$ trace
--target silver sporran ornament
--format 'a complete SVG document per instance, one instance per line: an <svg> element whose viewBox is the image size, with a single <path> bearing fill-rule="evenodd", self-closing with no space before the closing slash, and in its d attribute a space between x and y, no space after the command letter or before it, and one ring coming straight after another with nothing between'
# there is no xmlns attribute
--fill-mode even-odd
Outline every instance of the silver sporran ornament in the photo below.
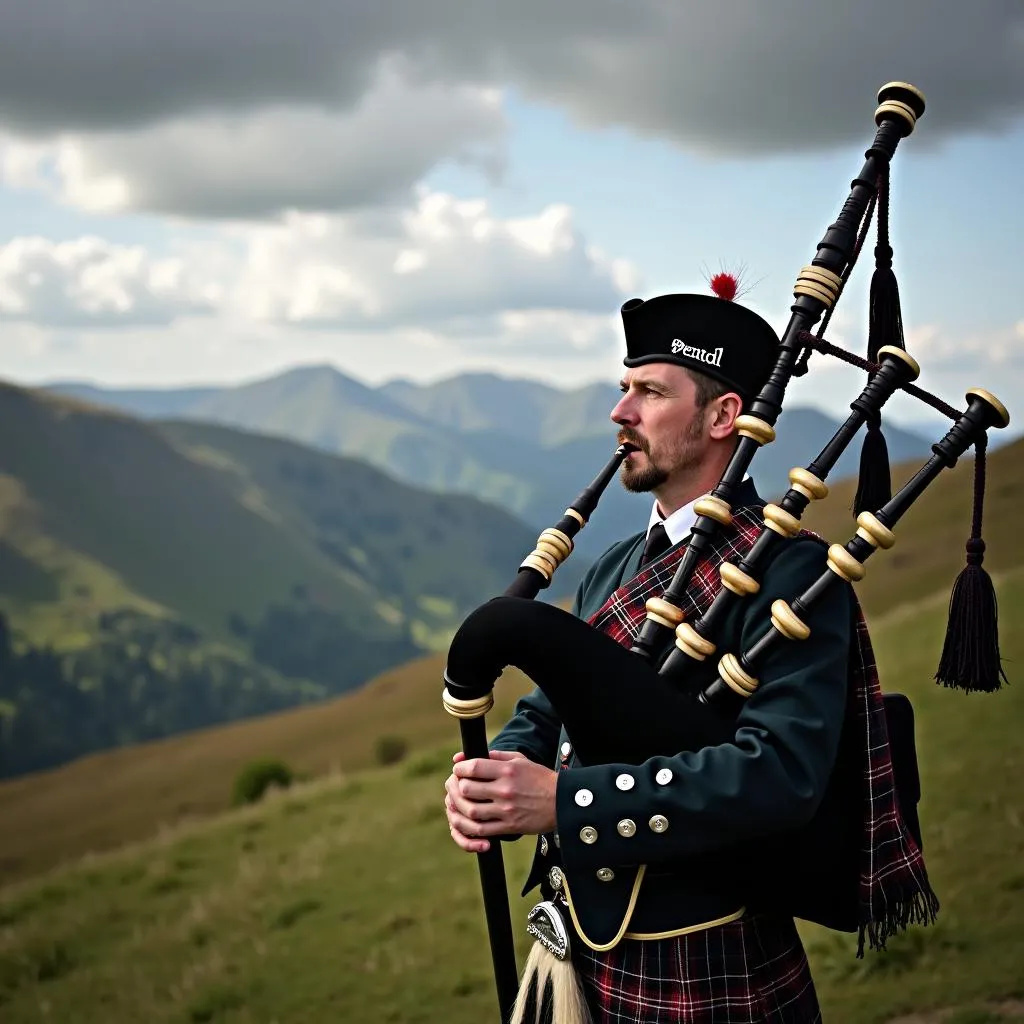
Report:
<svg viewBox="0 0 1024 1024"><path fill-rule="evenodd" d="M584 998L582 988L571 959L572 948L569 929L562 911L556 902L545 900L535 905L528 914L526 930L535 940L524 969L510 1024L527 1024L528 1016L531 1024L591 1024L592 1020Z"/></svg>

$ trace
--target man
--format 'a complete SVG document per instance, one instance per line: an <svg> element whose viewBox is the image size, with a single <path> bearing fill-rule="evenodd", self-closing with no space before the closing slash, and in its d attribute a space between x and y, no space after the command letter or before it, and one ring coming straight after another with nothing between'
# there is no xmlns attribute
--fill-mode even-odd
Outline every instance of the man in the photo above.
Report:
<svg viewBox="0 0 1024 1024"><path fill-rule="evenodd" d="M538 835L537 853L524 893L539 883L545 898L560 897L573 919L574 964L595 1022L812 1021L820 1019L816 993L792 915L751 905L747 879L760 839L800 828L812 818L827 789L855 689L851 664L863 662L856 601L848 584L833 586L805 618L812 632L805 641L780 644L759 668L759 686L738 715L731 740L706 749L650 758L641 765L581 765L550 703L539 689L519 701L514 716L492 743L491 759L467 761L458 753L446 787L446 810L453 840L467 852L483 852L495 836ZM642 626L644 599L661 594L671 579L695 521L694 502L717 485L736 445L736 421L766 382L778 353L779 339L761 318L733 301L702 295L671 295L627 303L622 311L627 347L622 399L610 413L622 439L641 447L622 464L623 485L655 496L648 528L610 547L590 569L577 592L573 613L627 644ZM715 640L718 653L698 668L714 677L719 655L744 651L770 627L770 605L777 597L791 601L820 576L826 565L825 545L805 535L783 541L763 570L758 593L737 601ZM733 520L711 560L699 566L687 596L692 621L719 589L717 567L725 557L750 549L763 503L747 477L732 500Z"/></svg>

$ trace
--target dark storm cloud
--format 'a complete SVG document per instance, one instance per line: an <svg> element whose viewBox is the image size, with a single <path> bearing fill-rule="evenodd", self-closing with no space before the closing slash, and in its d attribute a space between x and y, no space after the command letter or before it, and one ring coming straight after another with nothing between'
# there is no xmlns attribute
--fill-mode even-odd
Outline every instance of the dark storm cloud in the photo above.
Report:
<svg viewBox="0 0 1024 1024"><path fill-rule="evenodd" d="M1021 113L1024 100L1024 10L1018 0L977 0L968 4L877 0L845 5L777 0L722 0L713 4L664 0L519 0L514 5L465 0L367 2L363 0L214 0L35 0L7 6L0 22L0 122L19 134L130 128L190 115L246 112L284 104L346 110L370 87L381 55L402 54L426 82L512 84L529 96L564 105L585 124L617 123L715 152L748 153L805 149L860 139L878 86L891 79L911 80L928 94L928 139L966 130L998 130Z"/></svg>

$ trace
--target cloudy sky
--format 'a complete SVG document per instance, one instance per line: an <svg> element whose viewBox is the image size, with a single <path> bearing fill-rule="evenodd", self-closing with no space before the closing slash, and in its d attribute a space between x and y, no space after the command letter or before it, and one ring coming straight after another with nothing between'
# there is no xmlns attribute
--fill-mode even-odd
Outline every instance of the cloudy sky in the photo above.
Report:
<svg viewBox="0 0 1024 1024"><path fill-rule="evenodd" d="M707 289L707 276L721 268L742 270L747 302L783 330L796 275L839 210L873 135L876 92L888 80L910 81L927 94L928 112L898 150L893 168L893 240L910 350L923 365L921 383L959 404L967 386L988 386L1024 419L1024 290L1020 283L1024 209L1024 10L1018 0L978 0L937 10L929 0L828 5L801 0L691 2L680 0L530 0L501 4L470 0L134 0L32 0L0 15L0 376L23 384L73 378L120 386L248 381L298 364L327 363L370 383L401 377L426 381L468 370L487 370L568 385L616 379L622 367L618 309L627 297ZM861 374L819 359L791 388L792 399L840 411L861 386ZM871 257L867 250L829 328L833 339L863 351ZM919 406L895 399L893 417L920 418Z"/></svg>

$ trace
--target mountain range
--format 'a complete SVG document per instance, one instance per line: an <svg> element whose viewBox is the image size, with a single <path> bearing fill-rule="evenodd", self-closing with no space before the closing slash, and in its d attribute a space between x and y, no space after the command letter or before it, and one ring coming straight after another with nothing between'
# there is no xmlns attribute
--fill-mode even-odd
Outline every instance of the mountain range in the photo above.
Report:
<svg viewBox="0 0 1024 1024"><path fill-rule="evenodd" d="M615 429L608 416L620 396L616 386L595 384L571 390L489 374L464 374L425 386L398 379L373 388L327 366L304 366L240 386L167 389L114 389L72 381L49 384L48 391L123 410L146 420L215 423L296 441L313 448L367 462L403 482L437 492L469 495L499 506L539 530L557 521L566 505L588 484L615 451ZM764 497L775 497L786 488L789 468L806 465L832 435L849 410L844 408L834 419L811 407L786 407L776 425L777 439L758 453L751 466L752 477ZM607 489L596 512L576 543L579 558L593 558L612 541L645 525L651 497L628 493L616 482ZM927 456L931 439L886 422L883 429L893 463ZM859 442L845 452L829 478L835 480L858 472Z"/></svg>

